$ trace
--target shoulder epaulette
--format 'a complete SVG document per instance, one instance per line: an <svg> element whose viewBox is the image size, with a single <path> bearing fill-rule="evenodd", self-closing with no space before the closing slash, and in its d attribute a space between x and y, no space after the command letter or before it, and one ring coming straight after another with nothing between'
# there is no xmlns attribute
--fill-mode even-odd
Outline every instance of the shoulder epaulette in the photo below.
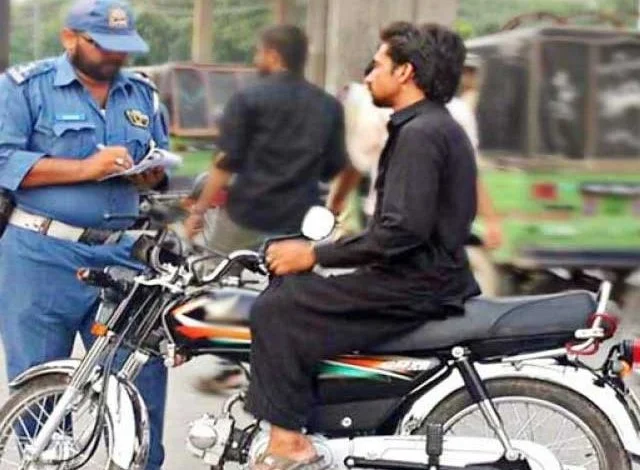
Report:
<svg viewBox="0 0 640 470"><path fill-rule="evenodd" d="M54 68L55 60L49 59L44 59L42 60L36 61L26 64L13 66L6 70L7 76L15 83L19 85L27 81L36 76L40 75L53 69Z"/></svg>
<svg viewBox="0 0 640 470"><path fill-rule="evenodd" d="M130 75L130 78L143 83L150 87L155 91L157 92L158 91L156 86L154 82L145 74L141 72L137 71L133 72L130 72L129 77Z"/></svg>

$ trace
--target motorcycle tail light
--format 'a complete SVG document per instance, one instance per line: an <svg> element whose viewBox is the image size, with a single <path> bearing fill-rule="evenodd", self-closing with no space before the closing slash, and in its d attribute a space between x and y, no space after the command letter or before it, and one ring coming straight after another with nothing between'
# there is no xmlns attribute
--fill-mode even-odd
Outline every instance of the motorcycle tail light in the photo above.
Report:
<svg viewBox="0 0 640 470"><path fill-rule="evenodd" d="M556 184L552 183L543 182L539 182L532 185L531 189L532 197L537 200L550 201L555 201L558 197L558 189Z"/></svg>
<svg viewBox="0 0 640 470"><path fill-rule="evenodd" d="M632 340L626 340L621 343L620 348L620 359L627 363L631 369L636 369L640 368L640 339L636 339Z"/></svg>

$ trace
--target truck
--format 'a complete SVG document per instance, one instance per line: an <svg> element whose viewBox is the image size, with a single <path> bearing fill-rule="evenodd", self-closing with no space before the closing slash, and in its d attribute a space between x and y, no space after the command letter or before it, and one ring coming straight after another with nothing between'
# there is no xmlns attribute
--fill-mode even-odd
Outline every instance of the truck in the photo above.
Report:
<svg viewBox="0 0 640 470"><path fill-rule="evenodd" d="M493 268L498 294L545 292L573 287L591 287L603 277L613 281L617 300L637 292L627 281L640 265L640 33L594 27L546 26L507 31L467 41L467 49L481 58L480 79L477 115L480 137L479 172L502 221L503 242L499 249L484 254ZM482 225L477 223L477 232L482 239Z"/></svg>

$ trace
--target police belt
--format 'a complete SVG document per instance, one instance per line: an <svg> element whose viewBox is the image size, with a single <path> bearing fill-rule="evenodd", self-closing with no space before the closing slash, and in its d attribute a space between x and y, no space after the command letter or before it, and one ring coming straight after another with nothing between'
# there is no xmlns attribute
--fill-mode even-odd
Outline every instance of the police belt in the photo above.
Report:
<svg viewBox="0 0 640 470"><path fill-rule="evenodd" d="M47 217L29 213L19 208L15 208L9 219L9 224L21 228L40 233L44 235L63 240L83 243L89 245L98 245L110 243L118 243L124 231L106 230L77 227Z"/></svg>

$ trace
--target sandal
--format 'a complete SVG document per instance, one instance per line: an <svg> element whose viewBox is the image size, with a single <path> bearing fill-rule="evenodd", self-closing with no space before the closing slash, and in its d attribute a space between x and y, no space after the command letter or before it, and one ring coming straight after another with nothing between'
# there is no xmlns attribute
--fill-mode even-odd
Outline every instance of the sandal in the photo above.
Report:
<svg viewBox="0 0 640 470"><path fill-rule="evenodd" d="M311 458L301 461L294 460L284 457L266 453L260 455L253 464L249 466L249 470L324 470L330 467L329 465L325 460L323 456L317 455Z"/></svg>

